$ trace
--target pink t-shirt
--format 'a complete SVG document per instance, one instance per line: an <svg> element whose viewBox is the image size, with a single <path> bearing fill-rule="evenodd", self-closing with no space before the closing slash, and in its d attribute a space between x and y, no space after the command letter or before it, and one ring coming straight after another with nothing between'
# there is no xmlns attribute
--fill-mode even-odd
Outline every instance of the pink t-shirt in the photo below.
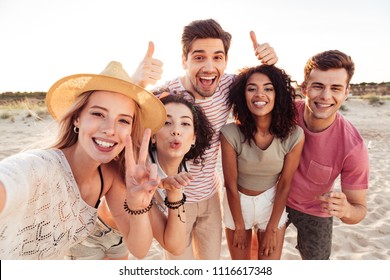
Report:
<svg viewBox="0 0 390 280"><path fill-rule="evenodd" d="M299 117L298 124L304 129L305 137L305 142L298 168L293 179L287 205L292 208L307 214L323 217L329 217L329 215L322 212L320 202L316 197L333 189L336 178L340 175L341 189L356 190L368 189L369 166L368 151L362 138L356 128L347 120L342 115L338 113L336 119L332 125L324 131L318 133L314 133L308 130L304 124L303 115L305 104L303 101L297 101L296 105Z"/></svg>

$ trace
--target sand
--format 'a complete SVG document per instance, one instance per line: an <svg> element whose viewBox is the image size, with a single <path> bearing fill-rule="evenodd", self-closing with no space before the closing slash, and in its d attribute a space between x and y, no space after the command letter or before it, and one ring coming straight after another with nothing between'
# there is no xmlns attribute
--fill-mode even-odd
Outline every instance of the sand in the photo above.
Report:
<svg viewBox="0 0 390 280"><path fill-rule="evenodd" d="M362 135L369 149L370 169L370 178L367 198L368 208L368 214L362 222L356 225L345 225L339 219L335 218L334 223L333 241L331 259L336 260L390 260L390 135L390 100L385 101L384 105L376 107L369 105L367 100L357 99L349 99L345 103L346 110L341 113L356 126ZM17 109L19 110L6 110L14 116L8 119L0 119L0 133L1 137L0 160L21 150L45 146L55 135L55 124L50 117L46 116L39 120L33 117L27 117L27 110ZM283 260L299 260L300 256L295 248L296 242L296 230L291 226L287 229L282 257ZM162 258L162 251L158 243L153 243L150 252L145 259L158 260ZM230 257L225 238L223 236L221 259L227 261ZM0 110L1 115L5 110ZM220 162L218 167L221 172ZM339 187L338 181L335 188Z"/></svg>

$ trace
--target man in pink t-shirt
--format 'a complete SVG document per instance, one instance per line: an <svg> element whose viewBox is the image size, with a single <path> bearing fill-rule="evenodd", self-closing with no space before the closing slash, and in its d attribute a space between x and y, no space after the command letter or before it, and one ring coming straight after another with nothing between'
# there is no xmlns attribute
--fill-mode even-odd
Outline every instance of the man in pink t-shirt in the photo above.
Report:
<svg viewBox="0 0 390 280"><path fill-rule="evenodd" d="M368 187L369 167L368 153L363 140L356 128L341 115L337 112L350 92L350 81L354 73L354 63L348 55L336 50L321 52L309 59L304 70L304 81L302 85L302 92L305 97L305 102L299 100L296 104L298 115L298 123L305 131L305 142L298 169L294 176L287 204L287 210L289 214L289 220L297 229L297 247L303 259L329 259L331 252L332 239L333 217L340 218L342 222L349 224L359 223L365 216L367 212L366 203L366 192ZM340 174L341 190L333 190L335 180Z"/></svg>

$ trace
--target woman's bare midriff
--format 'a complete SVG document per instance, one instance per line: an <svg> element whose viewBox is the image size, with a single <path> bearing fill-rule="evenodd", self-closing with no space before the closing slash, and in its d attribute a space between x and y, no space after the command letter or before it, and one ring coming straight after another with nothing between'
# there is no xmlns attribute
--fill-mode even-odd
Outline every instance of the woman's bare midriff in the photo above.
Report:
<svg viewBox="0 0 390 280"><path fill-rule="evenodd" d="M249 190L244 188L239 185L238 186L238 190L239 192L248 196L257 196L264 192L265 191L259 191Z"/></svg>

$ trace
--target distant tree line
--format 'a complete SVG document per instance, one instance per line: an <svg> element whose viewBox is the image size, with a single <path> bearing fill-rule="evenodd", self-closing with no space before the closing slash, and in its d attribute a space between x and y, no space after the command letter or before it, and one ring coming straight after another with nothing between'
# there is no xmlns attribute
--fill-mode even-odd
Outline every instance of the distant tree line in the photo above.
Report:
<svg viewBox="0 0 390 280"><path fill-rule="evenodd" d="M364 82L357 84L351 84L351 91L357 95L361 95L369 93L375 93L379 95L390 95L390 82L372 83L374 82ZM46 92L4 92L0 94L0 100L17 101L22 100L27 98L32 99L40 99L44 100L46 96Z"/></svg>
<svg viewBox="0 0 390 280"><path fill-rule="evenodd" d="M27 98L32 99L40 99L44 100L46 96L46 92L4 92L0 94L0 100L17 101L22 100Z"/></svg>
<svg viewBox="0 0 390 280"><path fill-rule="evenodd" d="M368 86L390 86L390 82L372 83L374 82L369 83L365 82L361 82L363 83L355 84L351 84L351 86L363 86L361 87Z"/></svg>
<svg viewBox="0 0 390 280"><path fill-rule="evenodd" d="M390 95L390 82L383 82L381 83L369 83L351 84L351 93L354 95L360 96L365 95L380 95L378 96Z"/></svg>

